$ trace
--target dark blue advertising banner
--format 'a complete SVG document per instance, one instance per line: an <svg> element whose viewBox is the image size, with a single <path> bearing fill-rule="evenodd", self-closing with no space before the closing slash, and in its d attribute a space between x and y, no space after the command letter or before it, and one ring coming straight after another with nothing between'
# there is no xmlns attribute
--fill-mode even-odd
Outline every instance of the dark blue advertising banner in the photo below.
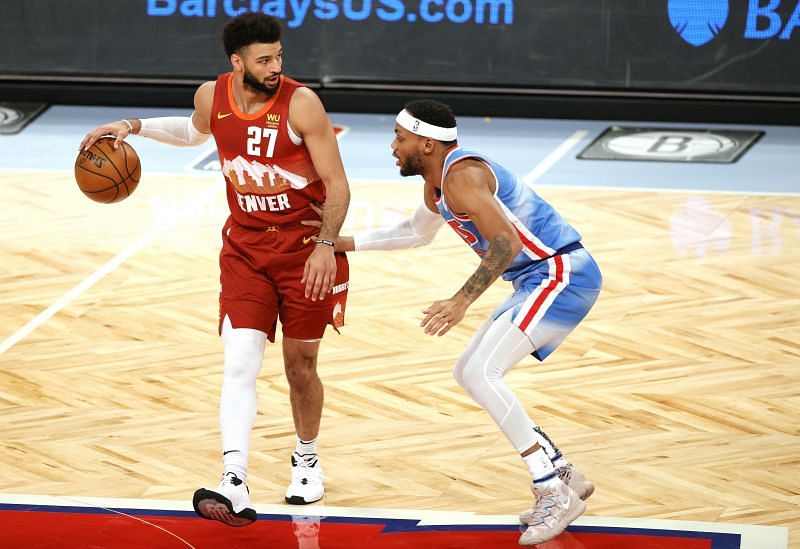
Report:
<svg viewBox="0 0 800 549"><path fill-rule="evenodd" d="M0 4L0 78L44 77L184 81L208 79L230 67L221 47L221 28L230 17L250 10L275 15L285 23L284 56L286 74L312 83L401 84L514 88L595 89L800 95L800 0L116 0L3 0Z"/></svg>

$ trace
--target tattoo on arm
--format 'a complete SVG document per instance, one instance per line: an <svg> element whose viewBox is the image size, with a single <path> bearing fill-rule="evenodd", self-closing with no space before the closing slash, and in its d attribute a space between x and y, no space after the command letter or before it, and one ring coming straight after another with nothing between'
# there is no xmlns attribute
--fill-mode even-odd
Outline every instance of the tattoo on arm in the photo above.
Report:
<svg viewBox="0 0 800 549"><path fill-rule="evenodd" d="M513 259L511 242L505 235L499 234L491 241L487 252L478 268L459 291L463 295L471 302L478 298L501 274L511 261Z"/></svg>

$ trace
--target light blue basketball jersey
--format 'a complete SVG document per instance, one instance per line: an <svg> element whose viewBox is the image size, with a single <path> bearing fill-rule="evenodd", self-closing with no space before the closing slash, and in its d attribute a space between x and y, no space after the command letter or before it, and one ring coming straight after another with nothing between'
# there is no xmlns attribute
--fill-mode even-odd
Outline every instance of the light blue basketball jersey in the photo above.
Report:
<svg viewBox="0 0 800 549"><path fill-rule="evenodd" d="M446 203L447 189L444 183L448 171L455 163L468 158L473 158L484 162L492 172L496 181L496 189L494 197L506 217L515 227L523 245L523 249L513 260L502 274L503 279L509 281L523 275L542 260L555 255L558 250L582 240L580 234L551 206L511 172L484 156L456 147L446 155L441 184L441 192L437 189L434 199L440 213L444 219L475 252L482 258L488 250L489 243L469 218L452 212Z"/></svg>

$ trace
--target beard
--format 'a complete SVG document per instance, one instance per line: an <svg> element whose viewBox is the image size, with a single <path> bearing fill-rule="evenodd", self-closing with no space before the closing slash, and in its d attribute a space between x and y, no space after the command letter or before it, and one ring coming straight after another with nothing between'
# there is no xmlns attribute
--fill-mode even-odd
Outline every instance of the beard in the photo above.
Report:
<svg viewBox="0 0 800 549"><path fill-rule="evenodd" d="M415 152L414 154L410 155L405 163L401 161L400 166L400 175L404 177L418 175L422 175L423 165L423 157L421 153Z"/></svg>
<svg viewBox="0 0 800 549"><path fill-rule="evenodd" d="M278 88L277 84L273 87L269 87L262 82L256 79L254 75L245 69L243 79L245 86L253 89L264 94L269 97L275 94Z"/></svg>

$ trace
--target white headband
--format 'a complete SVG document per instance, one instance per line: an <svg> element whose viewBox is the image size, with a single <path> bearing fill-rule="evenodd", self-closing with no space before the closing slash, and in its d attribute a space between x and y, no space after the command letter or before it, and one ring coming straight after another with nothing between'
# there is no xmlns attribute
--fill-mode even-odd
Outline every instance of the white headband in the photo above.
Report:
<svg viewBox="0 0 800 549"><path fill-rule="evenodd" d="M413 133L421 136L428 137L444 142L457 141L457 127L446 128L433 125L420 120L411 115L408 111L404 109L396 116L396 122L405 129Z"/></svg>

